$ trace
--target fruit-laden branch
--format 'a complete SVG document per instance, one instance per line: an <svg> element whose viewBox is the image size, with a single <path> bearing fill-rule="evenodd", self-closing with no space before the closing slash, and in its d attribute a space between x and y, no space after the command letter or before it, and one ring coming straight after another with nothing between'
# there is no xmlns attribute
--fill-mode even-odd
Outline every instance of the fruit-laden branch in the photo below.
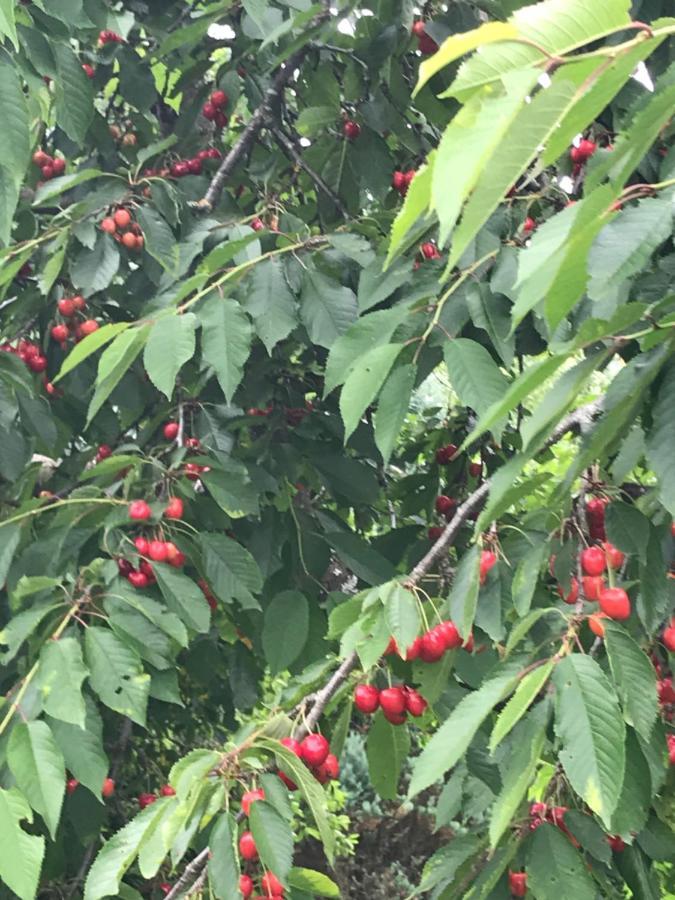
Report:
<svg viewBox="0 0 675 900"><path fill-rule="evenodd" d="M217 201L228 178L238 163L249 153L262 129L273 120L278 103L287 84L292 79L311 46L309 42L297 50L278 68L271 85L265 93L263 101L254 113L241 135L223 159L208 188L204 197L195 204L196 208L210 212ZM314 17L308 27L309 33L330 17L330 10L326 9Z"/></svg>
<svg viewBox="0 0 675 900"><path fill-rule="evenodd" d="M306 162L300 153L296 148L292 140L278 127L272 127L271 133L287 155L294 161L297 166L304 170L319 190L327 196L342 216L343 218L348 219L349 215L341 200L337 195L326 183Z"/></svg>
<svg viewBox="0 0 675 900"><path fill-rule="evenodd" d="M458 507L454 516L441 535L429 551L412 571L405 584L412 586L418 583L445 551L451 547L462 525L481 504L489 492L491 481L487 480ZM314 694L305 698L303 704L312 702L311 710L304 718L303 722L293 734L299 740L313 729L327 706L358 664L358 654L354 651L344 660L323 687ZM586 429L602 408L602 402L598 401L579 408L564 417L541 449L546 449L556 443L569 432L575 432ZM205 848L193 859L167 896L165 900L174 900L190 890L202 875L208 861L209 849Z"/></svg>

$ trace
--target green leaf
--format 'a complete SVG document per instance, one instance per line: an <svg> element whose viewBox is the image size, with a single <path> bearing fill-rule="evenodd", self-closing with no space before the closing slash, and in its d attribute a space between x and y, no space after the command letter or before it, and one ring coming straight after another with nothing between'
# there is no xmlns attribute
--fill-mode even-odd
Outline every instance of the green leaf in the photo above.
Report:
<svg viewBox="0 0 675 900"><path fill-rule="evenodd" d="M490 354L483 346L474 341L462 338L457 338L444 344L444 356L451 384L462 404L475 410L479 415L483 415L498 401L502 399L509 386L508 381L500 371ZM495 438L499 435L501 428L495 422Z"/></svg>
<svg viewBox="0 0 675 900"><path fill-rule="evenodd" d="M554 668L554 662L551 660L534 669L522 678L515 692L499 715L490 736L489 747L492 753L520 720L530 707L548 680Z"/></svg>
<svg viewBox="0 0 675 900"><path fill-rule="evenodd" d="M624 745L625 727L616 695L610 682L596 661L587 655L574 654L559 662L554 675L556 690L556 732L562 744L559 758L572 787L608 827L619 797L623 780L625 761Z"/></svg>
<svg viewBox="0 0 675 900"><path fill-rule="evenodd" d="M240 900L241 896L238 887L240 872L239 856L236 847L236 822L231 814L225 813L220 816L211 832L209 840L210 855L208 869L209 883L215 895L218 900Z"/></svg>
<svg viewBox="0 0 675 900"><path fill-rule="evenodd" d="M103 703L111 709L128 717L138 724L144 726L145 722L150 682L150 676L144 673L139 658L136 653L127 646L108 628L91 626L85 631L85 655L90 671L90 684Z"/></svg>
<svg viewBox="0 0 675 900"><path fill-rule="evenodd" d="M271 804L261 800L251 805L249 817L250 825L261 861L286 887L288 875L292 866L294 840L290 824Z"/></svg>
<svg viewBox="0 0 675 900"><path fill-rule="evenodd" d="M564 900L595 900L597 894L594 881L586 866L584 859L572 845L568 837L559 829L551 824L545 823L537 828L529 843L527 860L528 885L536 897Z"/></svg>
<svg viewBox="0 0 675 900"><path fill-rule="evenodd" d="M212 294L198 310L198 316L202 326L201 338L203 358L214 370L227 403L231 403L235 392L243 376L244 365L250 354L253 331L250 321L235 299L221 299L217 294Z"/></svg>
<svg viewBox="0 0 675 900"><path fill-rule="evenodd" d="M329 349L337 338L344 334L358 316L356 298L352 290L313 268L308 268L305 273L302 286L301 299L301 318L313 343Z"/></svg>
<svg viewBox="0 0 675 900"><path fill-rule="evenodd" d="M244 608L260 608L253 595L260 593L263 581L259 567L250 553L238 543L225 535L202 533L200 539L205 565L206 576L217 596L223 603L228 604L234 599L238 600Z"/></svg>
<svg viewBox="0 0 675 900"><path fill-rule="evenodd" d="M647 822L651 805L653 791L649 766L635 733L629 729L627 733L626 748L626 768L620 797L611 819L611 831L618 834L639 833Z"/></svg>
<svg viewBox="0 0 675 900"><path fill-rule="evenodd" d="M53 840L58 827L65 790L65 766L61 752L48 725L42 721L22 722L15 725L10 735L7 750L7 764L18 786L34 810L42 816Z"/></svg>
<svg viewBox="0 0 675 900"><path fill-rule="evenodd" d="M463 63L447 94L462 100L478 88L501 80L505 73L544 61L545 57L539 47L551 54L562 55L620 29L629 24L629 0L607 0L600 9L589 5L585 0L547 0L547 2L526 6L517 10L508 21L517 31L520 37L534 42L535 46L506 41L502 43L487 45Z"/></svg>
<svg viewBox="0 0 675 900"><path fill-rule="evenodd" d="M6 526L2 533L2 539L0 543L0 585L4 585L10 566L21 537L21 523L15 523ZM3 643L2 636L5 632L0 632L0 643Z"/></svg>
<svg viewBox="0 0 675 900"><path fill-rule="evenodd" d="M362 269L359 280L358 289L358 303L359 309L362 313L373 308L389 297L403 285L411 280L411 272L409 261L403 260L383 271L383 259L378 256L369 265ZM385 310L379 310L371 314L380 318L381 322L385 323L393 317L407 315L408 311L408 305L404 303ZM381 342L389 339L391 331L383 338L369 318L357 321L353 327L355 329L362 325L366 330L372 326L374 340ZM365 343L364 349L374 345ZM337 341L330 352L338 345ZM350 329L345 337L352 333ZM330 392L327 387L326 393Z"/></svg>
<svg viewBox="0 0 675 900"><path fill-rule="evenodd" d="M280 261L275 259L268 259L255 266L244 283L245 292L241 299L242 304L254 321L256 333L270 354L277 343L289 335L298 324L298 317L296 299L287 282L284 269Z"/></svg>
<svg viewBox="0 0 675 900"><path fill-rule="evenodd" d="M101 356L98 367L95 391L90 403L87 415L87 426L89 425L142 350L148 335L149 325L132 328L119 334Z"/></svg>
<svg viewBox="0 0 675 900"><path fill-rule="evenodd" d="M439 886L451 885L460 867L471 857L476 855L481 848L481 842L476 834L461 834L453 836L451 841L437 850L425 863L418 892L430 891ZM437 896L436 890L432 896ZM444 892L441 896L445 896Z"/></svg>
<svg viewBox="0 0 675 900"><path fill-rule="evenodd" d="M7 887L22 900L34 900L37 893L45 848L45 837L30 835L21 828L22 820L33 821L31 810L25 800L17 790L0 788L0 843L3 849L0 855L0 877Z"/></svg>
<svg viewBox="0 0 675 900"><path fill-rule="evenodd" d="M234 460L230 460L230 469L226 471L213 469L201 475L201 480L215 501L227 515L235 519L258 514L258 493L251 481L245 468Z"/></svg>
<svg viewBox="0 0 675 900"><path fill-rule="evenodd" d="M421 621L418 603L413 593L397 582L393 582L390 590L382 593L385 610L385 618L390 631L400 648L409 647L420 632Z"/></svg>
<svg viewBox="0 0 675 900"><path fill-rule="evenodd" d="M190 312L180 315L171 315L162 317L151 327L144 351L144 363L148 376L158 390L165 394L169 400L172 396L178 373L183 365L191 359L195 351L195 330L198 318Z"/></svg>
<svg viewBox="0 0 675 900"><path fill-rule="evenodd" d="M675 518L675 455L673 451L675 436L675 418L672 413L675 394L675 365L670 364L658 390L651 418L652 424L646 438L647 456L650 465L658 479L658 491L662 502L673 518ZM642 539L645 533L642 529Z"/></svg>
<svg viewBox="0 0 675 900"><path fill-rule="evenodd" d="M172 274L178 274L178 269L180 256L178 244L169 225L160 213L155 209L146 205L141 205L136 208L136 218L142 230L145 242L145 250L165 269Z"/></svg>
<svg viewBox="0 0 675 900"><path fill-rule="evenodd" d="M673 597L672 582L668 576L664 561L661 537L656 529L651 527L649 531L649 538L644 563L640 563L638 571L638 578L639 590L637 605L637 611L640 619L648 632L653 632L661 621L665 618L668 610L673 608Z"/></svg>
<svg viewBox="0 0 675 900"><path fill-rule="evenodd" d="M19 50L19 44L16 30L15 11L15 7L14 0L0 0L0 34L9 37L17 51Z"/></svg>
<svg viewBox="0 0 675 900"><path fill-rule="evenodd" d="M426 84L432 76L460 57L478 48L490 43L513 40L518 37L518 32L514 24L503 22L487 22L477 28L448 37L440 46L438 50L427 60L422 61L419 69L418 80L413 96Z"/></svg>
<svg viewBox="0 0 675 900"><path fill-rule="evenodd" d="M605 645L615 687L623 708L625 721L636 729L643 738L648 741L658 714L658 705L655 672L650 660L630 635L619 623L609 620L605 624Z"/></svg>
<svg viewBox="0 0 675 900"><path fill-rule="evenodd" d="M306 597L298 591L288 590L275 596L265 611L262 632L262 642L264 653L272 674L274 675L288 668L300 655L309 635L309 606Z"/></svg>
<svg viewBox="0 0 675 900"><path fill-rule="evenodd" d="M3 124L0 137L0 244L9 245L13 220L20 194L20 189L30 158L29 112L21 81L14 66L4 52L0 57L0 118Z"/></svg>
<svg viewBox="0 0 675 900"><path fill-rule="evenodd" d="M366 742L366 750L372 787L383 800L395 800L398 795L398 785L403 766L410 752L410 737L407 727L395 726L388 722L379 709L371 721Z"/></svg>
<svg viewBox="0 0 675 900"><path fill-rule="evenodd" d="M550 713L550 704L545 700L517 727L510 743L510 752L505 762L502 774L502 788L493 806L489 829L491 847L495 848L510 824L519 807L534 776L544 744Z"/></svg>
<svg viewBox="0 0 675 900"><path fill-rule="evenodd" d="M210 609L202 591L191 578L167 564L157 564L153 567L161 593L169 609L190 627L199 633L206 633L210 625Z"/></svg>
<svg viewBox="0 0 675 900"><path fill-rule="evenodd" d="M511 589L514 606L519 617L526 615L530 609L539 578L541 567L549 552L548 542L540 542L528 550L518 563L512 582Z"/></svg>
<svg viewBox="0 0 675 900"><path fill-rule="evenodd" d="M99 232L95 246L91 250L83 246L77 255L70 258L69 265L70 276L74 287L88 295L106 289L112 281L118 270L120 262L120 255L116 244L110 236Z"/></svg>
<svg viewBox="0 0 675 900"><path fill-rule="evenodd" d="M24 641L31 636L43 620L50 612L58 607L58 603L45 603L34 606L14 615L0 633L0 645L7 646L7 650L0 658L4 666L16 656ZM4 531L0 533L4 540Z"/></svg>
<svg viewBox="0 0 675 900"><path fill-rule="evenodd" d="M374 416L375 443L383 458L385 465L388 463L410 408L410 401L417 374L417 367L413 364L407 364L398 367L390 374L380 392L377 409Z"/></svg>
<svg viewBox="0 0 675 900"><path fill-rule="evenodd" d="M431 182L433 169L432 165L436 156L436 151L432 151L429 155L427 163L418 169L407 191L403 205L396 217L390 231L390 241L385 266L389 266L394 256L405 249L406 243L406 236L415 223L428 211L431 197Z"/></svg>
<svg viewBox="0 0 675 900"><path fill-rule="evenodd" d="M476 612L480 585L479 580L479 545L473 545L461 559L455 574L449 599L449 607L451 618L455 623L462 637L466 639L471 631Z"/></svg>
<svg viewBox="0 0 675 900"><path fill-rule="evenodd" d="M58 125L78 146L82 146L94 114L94 98L92 82L83 71L81 62L70 47L64 43L53 42L51 46L56 62L56 76L54 80L55 96L55 112Z"/></svg>
<svg viewBox="0 0 675 900"><path fill-rule="evenodd" d="M517 683L518 666L512 662L503 665L501 674L487 681L477 690L464 697L456 706L448 718L431 738L420 755L414 763L408 796L412 798L439 779L458 762L468 748L481 725L495 706L511 693Z"/></svg>
<svg viewBox="0 0 675 900"><path fill-rule="evenodd" d="M358 578L371 585L377 585L391 580L395 573L394 567L389 561L369 545L358 535L354 533L336 531L324 534L324 539L336 552L340 558Z"/></svg>
<svg viewBox="0 0 675 900"><path fill-rule="evenodd" d="M54 178L40 186L36 191L32 206L40 206L78 185L94 179L102 177L110 178L110 175L97 169L88 169Z"/></svg>
<svg viewBox="0 0 675 900"><path fill-rule="evenodd" d="M303 109L297 119L296 124L296 128L301 135L310 136L323 132L328 127L334 127L336 123L337 112L333 107L325 106L314 106Z"/></svg>
<svg viewBox="0 0 675 900"><path fill-rule="evenodd" d="M328 860L332 865L335 855L335 835L326 808L326 795L318 782L309 771L304 763L291 751L284 747L277 741L262 739L258 744L276 755L278 765L281 769L292 781L296 783L312 814L321 838ZM257 804L252 805L253 810Z"/></svg>
<svg viewBox="0 0 675 900"><path fill-rule="evenodd" d="M102 900L107 897L117 897L121 880L137 855L142 839L155 818L162 813L161 805L163 800L159 800L154 804L148 806L109 839L102 847L88 873L84 888L84 900Z"/></svg>
<svg viewBox="0 0 675 900"><path fill-rule="evenodd" d="M100 800L102 787L109 770L109 762L103 747L102 734L102 724L94 701L89 697L87 701L87 709L86 730L56 719L49 719L49 723L56 742L62 752L67 770Z"/></svg>
<svg viewBox="0 0 675 900"><path fill-rule="evenodd" d="M340 898L340 890L337 884L324 873L304 868L293 867L290 872L288 878L288 882L289 886L298 890L317 896L329 898Z"/></svg>
<svg viewBox="0 0 675 900"><path fill-rule="evenodd" d="M356 361L344 383L340 397L340 411L343 419L345 430L344 440L345 444L358 425L365 410L374 401L386 379L397 357L403 348L403 344L386 344L370 350Z"/></svg>
<svg viewBox="0 0 675 900"><path fill-rule="evenodd" d="M605 524L608 540L625 553L637 555L643 561L645 560L650 533L650 521L636 506L615 499L606 509ZM656 470L653 460L651 466ZM662 422L667 420L661 419L656 419Z"/></svg>
<svg viewBox="0 0 675 900"><path fill-rule="evenodd" d="M86 711L81 685L88 675L88 671L84 664L79 640L73 637L63 637L56 641L45 642L40 655L39 672L39 685L42 698L43 709L52 717L84 728Z"/></svg>
<svg viewBox="0 0 675 900"><path fill-rule="evenodd" d="M75 345L65 359L57 376L53 379L54 383L58 381L91 355L119 334L129 328L130 322L118 322L116 323L107 323Z"/></svg>

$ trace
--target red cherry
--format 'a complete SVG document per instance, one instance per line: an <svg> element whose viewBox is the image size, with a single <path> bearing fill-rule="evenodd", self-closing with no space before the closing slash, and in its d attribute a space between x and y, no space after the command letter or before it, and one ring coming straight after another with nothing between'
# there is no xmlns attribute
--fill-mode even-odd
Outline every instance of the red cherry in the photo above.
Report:
<svg viewBox="0 0 675 900"><path fill-rule="evenodd" d="M144 559L139 562L139 568L142 574L145 575L148 581L148 585L154 583L156 579L154 573L154 571L150 562Z"/></svg>
<svg viewBox="0 0 675 900"><path fill-rule="evenodd" d="M239 852L243 859L251 861L258 858L258 852L252 833L249 831L244 831L239 840Z"/></svg>
<svg viewBox="0 0 675 900"><path fill-rule="evenodd" d="M287 776L286 776L284 772L280 771L277 774L280 779L286 786L291 792L297 790L297 785Z"/></svg>
<svg viewBox="0 0 675 900"><path fill-rule="evenodd" d="M190 173L193 174L198 175L202 173L202 164L201 160L197 158L194 158L187 161L187 163Z"/></svg>
<svg viewBox="0 0 675 900"><path fill-rule="evenodd" d="M407 648L405 656L405 661L412 661L416 659L420 656L422 645L422 638L418 636L414 640L412 644Z"/></svg>
<svg viewBox="0 0 675 900"><path fill-rule="evenodd" d="M623 564L625 560L625 554L609 542L603 542L602 546L605 553L608 567L612 569L619 569Z"/></svg>
<svg viewBox="0 0 675 900"><path fill-rule="evenodd" d="M585 574L591 576L597 576L602 574L605 569L605 555L599 547L590 547L582 551L580 558L582 568Z"/></svg>
<svg viewBox="0 0 675 900"><path fill-rule="evenodd" d="M128 210L124 208L119 208L113 215L113 219L118 229L125 230L131 225L132 219L131 215Z"/></svg>
<svg viewBox="0 0 675 900"><path fill-rule="evenodd" d="M164 784L160 789L160 796L175 796L176 792L174 788L168 784Z"/></svg>
<svg viewBox="0 0 675 900"><path fill-rule="evenodd" d="M87 63L83 63L82 68L89 79L93 79L95 75L95 71L94 67Z"/></svg>
<svg viewBox="0 0 675 900"><path fill-rule="evenodd" d="M64 159L60 158L55 158L52 163L52 167L54 176L59 176L63 174L66 167L66 163Z"/></svg>
<svg viewBox="0 0 675 900"><path fill-rule="evenodd" d="M101 220L100 226L102 231L109 234L116 234L116 227L115 220L111 217L106 217Z"/></svg>
<svg viewBox="0 0 675 900"><path fill-rule="evenodd" d="M413 35L417 37L422 37L425 33L425 24L423 20L419 20L414 22L411 30Z"/></svg>
<svg viewBox="0 0 675 900"><path fill-rule="evenodd" d="M51 334L55 341L61 343L67 340L69 333L68 327L63 324L58 324L53 326L51 330Z"/></svg>
<svg viewBox="0 0 675 900"><path fill-rule="evenodd" d="M340 766L337 758L333 753L329 753L321 767L321 768L329 780L335 780L339 777Z"/></svg>
<svg viewBox="0 0 675 900"><path fill-rule="evenodd" d="M607 841L610 847L613 852L622 852L625 848L625 843L622 838L618 835L607 836Z"/></svg>
<svg viewBox="0 0 675 900"><path fill-rule="evenodd" d="M169 422L164 425L163 430L164 437L168 440L171 441L175 440L177 436L179 431L179 427L178 423L173 422Z"/></svg>
<svg viewBox="0 0 675 900"><path fill-rule="evenodd" d="M300 758L302 758L302 747L299 741L291 737L288 737L281 739L280 743L289 750L295 755Z"/></svg>
<svg viewBox="0 0 675 900"><path fill-rule="evenodd" d="M521 898L526 896L527 892L527 874L525 873L509 871L508 875L509 883L509 888L513 897Z"/></svg>
<svg viewBox="0 0 675 900"><path fill-rule="evenodd" d="M606 588L600 593L598 601L601 611L607 615L611 619L622 621L628 619L631 613L631 606L629 598L625 590L621 588Z"/></svg>
<svg viewBox="0 0 675 900"><path fill-rule="evenodd" d="M66 783L66 790L69 795L73 794L77 788L79 784L78 780L74 778L69 778Z"/></svg>
<svg viewBox="0 0 675 900"><path fill-rule="evenodd" d="M202 114L207 120L212 121L216 118L217 110L211 102L206 102L202 108Z"/></svg>
<svg viewBox="0 0 675 900"><path fill-rule="evenodd" d="M662 641L664 645L669 652L675 652L675 618L670 623L664 630L662 636Z"/></svg>
<svg viewBox="0 0 675 900"><path fill-rule="evenodd" d="M597 637L604 638L605 632L605 628L602 620L608 617L603 612L598 614L593 614L588 617L588 622L590 629Z"/></svg>
<svg viewBox="0 0 675 900"><path fill-rule="evenodd" d="M138 805L141 810L154 803L158 799L156 795L151 793L141 793L137 799Z"/></svg>
<svg viewBox="0 0 675 900"><path fill-rule="evenodd" d="M462 649L466 650L469 653L473 653L474 649L474 639L472 631L466 640L462 645Z"/></svg>
<svg viewBox="0 0 675 900"><path fill-rule="evenodd" d="M127 576L128 580L135 588L140 589L147 587L149 585L150 581L147 575L141 571L132 571Z"/></svg>
<svg viewBox="0 0 675 900"><path fill-rule="evenodd" d="M536 221L532 218L528 216L525 220L523 224L523 230L526 235L532 232L536 229L537 225Z"/></svg>
<svg viewBox="0 0 675 900"><path fill-rule="evenodd" d="M608 502L606 498L592 497L586 502L586 512L588 517L600 522L604 522L605 514L605 509Z"/></svg>
<svg viewBox="0 0 675 900"><path fill-rule="evenodd" d="M343 125L343 134L345 138L351 141L355 140L360 136L361 129L359 124L351 120L346 120Z"/></svg>
<svg viewBox="0 0 675 900"><path fill-rule="evenodd" d="M572 605L577 601L579 594L579 587L577 579L574 576L571 580L569 593L565 596L562 585L558 585L557 589L558 593L567 605Z"/></svg>
<svg viewBox="0 0 675 900"><path fill-rule="evenodd" d="M265 229L265 225L262 220L258 217L257 217L251 221L250 226L254 231L261 231Z"/></svg>
<svg viewBox="0 0 675 900"><path fill-rule="evenodd" d="M79 326L80 332L83 337L85 337L95 332L99 327L98 321L91 319L87 319Z"/></svg>
<svg viewBox="0 0 675 900"><path fill-rule="evenodd" d="M401 171L394 171L392 178L392 186L396 191L401 192L405 189L407 184L406 179L405 173Z"/></svg>
<svg viewBox="0 0 675 900"><path fill-rule="evenodd" d="M406 696L401 686L395 686L380 691L379 698L381 707L384 713L399 715L405 712L406 708Z"/></svg>
<svg viewBox="0 0 675 900"><path fill-rule="evenodd" d="M266 872L261 879L261 887L266 897L283 897L283 887L274 874L270 872Z"/></svg>
<svg viewBox="0 0 675 900"><path fill-rule="evenodd" d="M186 555L172 542L165 542L166 551L167 553L166 560L173 568L180 568L186 563Z"/></svg>
<svg viewBox="0 0 675 900"><path fill-rule="evenodd" d="M671 676L666 678L660 679L657 685L657 691L660 705L670 705L675 704L675 690L673 686L673 680Z"/></svg>
<svg viewBox="0 0 675 900"><path fill-rule="evenodd" d="M670 765L675 765L675 734L667 734L667 745Z"/></svg>
<svg viewBox="0 0 675 900"><path fill-rule="evenodd" d="M420 249L422 254L425 259L437 259L441 256L436 246L433 242L425 242L421 244Z"/></svg>
<svg viewBox="0 0 675 900"><path fill-rule="evenodd" d="M177 497L171 497L163 514L165 518L174 519L180 519L183 517L184 509L183 501Z"/></svg>
<svg viewBox="0 0 675 900"><path fill-rule="evenodd" d="M446 649L450 650L458 648L462 645L462 639L455 625L452 621L448 620L440 623L434 630L438 633L442 635Z"/></svg>
<svg viewBox="0 0 675 900"><path fill-rule="evenodd" d="M406 722L407 716L406 712L400 713L400 714L387 711L383 711L384 717L393 725L398 726L403 724Z"/></svg>
<svg viewBox="0 0 675 900"><path fill-rule="evenodd" d="M166 543L162 541L155 540L149 543L148 551L148 555L153 561L160 562L166 561L168 553Z"/></svg>
<svg viewBox="0 0 675 900"><path fill-rule="evenodd" d="M190 449L195 450L199 450L201 447L201 443L199 439L194 437L190 437L185 440L185 446Z"/></svg>
<svg viewBox="0 0 675 900"><path fill-rule="evenodd" d="M100 444L97 450L97 460L104 460L108 458L112 455L112 449L109 445L105 444Z"/></svg>
<svg viewBox="0 0 675 900"><path fill-rule="evenodd" d="M80 295L75 295L72 299L73 304L75 311L82 311L86 306L86 302L84 298Z"/></svg>
<svg viewBox="0 0 675 900"><path fill-rule="evenodd" d="M118 558L117 561L118 569L120 573L123 577L127 577L130 573L134 571L133 567L129 561L123 558Z"/></svg>
<svg viewBox="0 0 675 900"><path fill-rule="evenodd" d="M66 318L73 316L75 311L75 307L72 299L63 297L59 300L57 304L58 309L62 316Z"/></svg>
<svg viewBox="0 0 675 900"><path fill-rule="evenodd" d="M311 767L318 767L324 762L330 750L329 743L323 735L317 734L310 734L305 737L300 745L301 758Z"/></svg>
<svg viewBox="0 0 675 900"><path fill-rule="evenodd" d="M452 443L440 448L436 451L435 459L438 464L446 464L450 463L457 452L458 447Z"/></svg>
<svg viewBox="0 0 675 900"><path fill-rule="evenodd" d="M250 808L252 803L258 800L265 800L265 792L261 788L253 791L248 791L243 794L241 802L241 808L246 816L250 815Z"/></svg>
<svg viewBox="0 0 675 900"><path fill-rule="evenodd" d="M398 655L398 648L395 638L391 637L384 651L383 656Z"/></svg>
<svg viewBox="0 0 675 900"><path fill-rule="evenodd" d="M211 93L209 100L211 104L217 109L219 109L227 105L229 99L227 94L221 90L216 90Z"/></svg>
<svg viewBox="0 0 675 900"><path fill-rule="evenodd" d="M52 160L51 156L42 150L38 150L33 153L32 159L33 163L39 167L51 164Z"/></svg>
<svg viewBox="0 0 675 900"><path fill-rule="evenodd" d="M409 689L405 695L405 706L408 713L415 717L421 716L425 711L428 705L424 697L415 690Z"/></svg>
<svg viewBox="0 0 675 900"><path fill-rule="evenodd" d="M41 172L42 176L45 181L51 180L54 176L54 170L52 164L48 164L41 167Z"/></svg>
<svg viewBox="0 0 675 900"><path fill-rule="evenodd" d="M172 888L172 884L165 882L161 882L163 883L160 883L159 887L163 894L166 895L170 892Z"/></svg>
<svg viewBox="0 0 675 900"><path fill-rule="evenodd" d="M365 684L360 684L355 687L354 694L354 703L358 710L366 714L371 714L375 712L379 706L379 691L373 685Z"/></svg>
<svg viewBox="0 0 675 900"><path fill-rule="evenodd" d="M122 242L125 247L130 250L135 250L137 245L136 235L130 231L123 234L122 238Z"/></svg>
<svg viewBox="0 0 675 900"><path fill-rule="evenodd" d="M589 601L598 601L600 592L604 589L605 585L603 578L600 576L583 576L583 588L585 597Z"/></svg>
<svg viewBox="0 0 675 900"><path fill-rule="evenodd" d="M431 663L435 662L441 659L446 650L445 638L439 631L431 630L422 636L421 640L420 657L424 662Z"/></svg>
<svg viewBox="0 0 675 900"><path fill-rule="evenodd" d="M113 779L109 777L104 779L101 793L104 798L110 798L114 794L115 788L115 783Z"/></svg>
<svg viewBox="0 0 675 900"><path fill-rule="evenodd" d="M30 357L27 361L27 365L33 372L40 373L46 370L47 366L47 358L41 354L39 354Z"/></svg>
<svg viewBox="0 0 675 900"><path fill-rule="evenodd" d="M443 535L444 529L442 526L430 526L427 532L428 539L435 542L437 540Z"/></svg>
<svg viewBox="0 0 675 900"><path fill-rule="evenodd" d="M581 139L577 148L578 161L582 162L590 158L597 150L597 146L595 142L587 139Z"/></svg>
<svg viewBox="0 0 675 900"><path fill-rule="evenodd" d="M487 578L489 572L497 562L497 555L492 551L488 550L484 550L481 552L479 572L480 583L484 584Z"/></svg>
<svg viewBox="0 0 675 900"><path fill-rule="evenodd" d="M469 465L469 473L471 477L480 477L482 473L482 462L471 462Z"/></svg>
<svg viewBox="0 0 675 900"><path fill-rule="evenodd" d="M253 892L254 886L253 881L250 876L246 874L241 874L239 880L239 890L243 896L244 900L248 900Z"/></svg>
<svg viewBox="0 0 675 900"><path fill-rule="evenodd" d="M184 466L184 473L188 479L194 481L198 480L202 472L205 468L198 464L192 463L186 463Z"/></svg>
<svg viewBox="0 0 675 900"><path fill-rule="evenodd" d="M149 541L145 537L139 536L134 539L134 543L137 550L140 555L144 556L148 556L149 546Z"/></svg>
<svg viewBox="0 0 675 900"><path fill-rule="evenodd" d="M214 119L214 124L217 128L222 129L227 125L228 121L228 117L221 110L217 110Z"/></svg>
<svg viewBox="0 0 675 900"><path fill-rule="evenodd" d="M128 509L129 517L133 520L146 520L150 518L152 514L151 508L150 507L145 500L137 500L130 503Z"/></svg>
<svg viewBox="0 0 675 900"><path fill-rule="evenodd" d="M456 499L443 495L439 495L435 501L435 508L438 513L447 517L454 509L457 503Z"/></svg>

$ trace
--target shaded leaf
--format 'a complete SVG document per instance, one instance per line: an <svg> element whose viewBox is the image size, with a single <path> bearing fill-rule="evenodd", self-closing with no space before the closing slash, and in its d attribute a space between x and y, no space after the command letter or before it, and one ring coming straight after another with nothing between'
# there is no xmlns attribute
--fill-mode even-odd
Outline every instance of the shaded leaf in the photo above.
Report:
<svg viewBox="0 0 675 900"><path fill-rule="evenodd" d="M33 809L41 815L45 822L53 839L57 831L65 790L65 766L61 752L48 725L42 721L22 722L15 725L10 736L7 749L7 763L16 782Z"/></svg>
<svg viewBox="0 0 675 900"><path fill-rule="evenodd" d="M377 794L385 800L395 800L398 794L398 785L402 769L410 751L410 739L407 727L391 725L379 709L370 725L366 742L366 753L369 765L370 781Z"/></svg>

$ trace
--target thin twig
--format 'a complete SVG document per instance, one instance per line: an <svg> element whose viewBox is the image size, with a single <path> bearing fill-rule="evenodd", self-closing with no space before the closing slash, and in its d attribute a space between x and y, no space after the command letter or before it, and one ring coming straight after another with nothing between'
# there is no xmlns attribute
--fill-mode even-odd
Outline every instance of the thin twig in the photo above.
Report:
<svg viewBox="0 0 675 900"><path fill-rule="evenodd" d="M270 130L275 139L286 153L295 163L299 167L304 170L319 190L325 194L331 201L344 219L350 219L349 215L340 198L326 183L319 174L314 171L306 162L289 137L278 127L272 127Z"/></svg>

